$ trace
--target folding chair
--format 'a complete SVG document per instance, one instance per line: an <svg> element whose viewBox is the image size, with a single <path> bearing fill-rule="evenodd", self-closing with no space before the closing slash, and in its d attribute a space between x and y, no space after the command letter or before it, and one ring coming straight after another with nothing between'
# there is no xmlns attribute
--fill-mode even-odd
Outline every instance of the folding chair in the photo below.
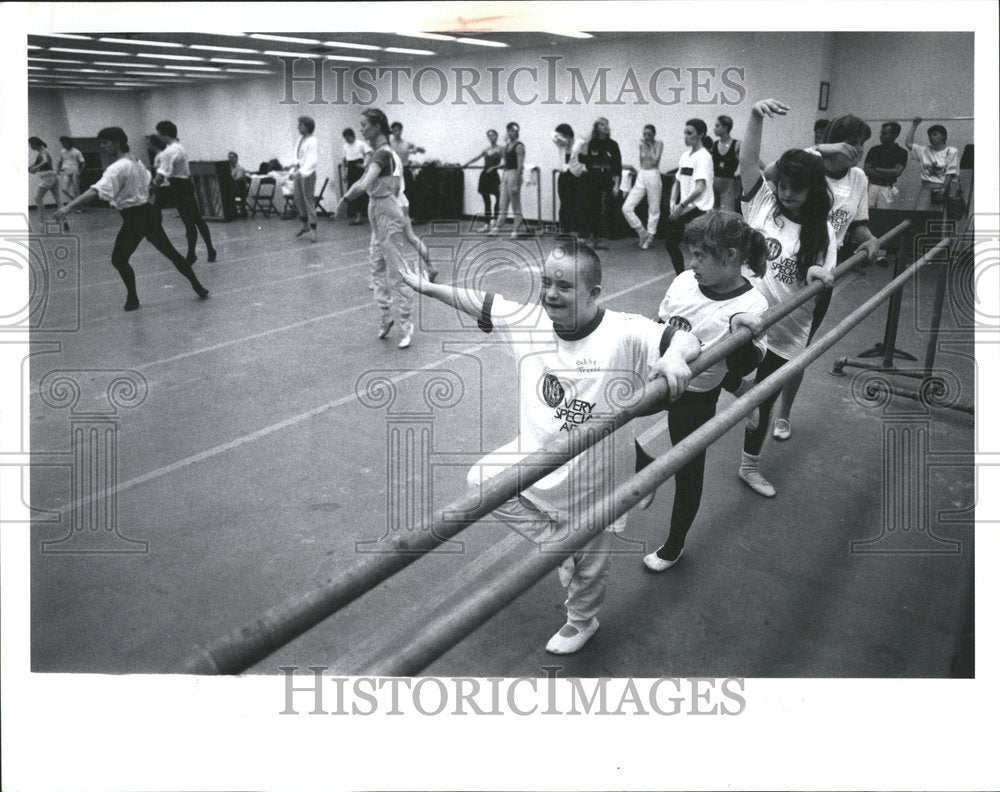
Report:
<svg viewBox="0 0 1000 792"><path fill-rule="evenodd" d="M274 177L269 176L260 178L257 184L257 188L251 200L250 207L250 215L254 217L259 209L265 218L269 218L271 213L278 211L273 202L276 185L276 181Z"/></svg>
<svg viewBox="0 0 1000 792"><path fill-rule="evenodd" d="M322 202L325 191L330 179L326 177L318 193L315 197L315 202L317 214L324 217L332 217L334 213L332 213L324 207Z"/></svg>

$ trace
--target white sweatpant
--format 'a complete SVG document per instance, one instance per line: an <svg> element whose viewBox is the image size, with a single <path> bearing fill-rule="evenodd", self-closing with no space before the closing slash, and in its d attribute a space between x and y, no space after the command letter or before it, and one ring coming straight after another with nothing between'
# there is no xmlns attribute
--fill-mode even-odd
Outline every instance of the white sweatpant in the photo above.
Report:
<svg viewBox="0 0 1000 792"><path fill-rule="evenodd" d="M637 172L636 180L629 192L622 210L624 217L631 227L638 231L642 229L642 225L634 210L645 196L648 202L648 219L646 231L651 235L655 235L659 219L662 190L662 179L659 171L655 169L644 169Z"/></svg>
<svg viewBox="0 0 1000 792"><path fill-rule="evenodd" d="M625 520L624 515L605 530L600 532L560 567L561 572L570 575L565 603L569 622L580 624L586 623L598 613L605 599L615 532L624 528ZM565 538L573 528L572 523L546 504L534 502L540 500L528 491L497 509L502 519L518 532L535 542L543 553L552 544ZM470 468L467 478L469 487L480 487L487 481L515 464L527 454L518 453L519 441L515 441L482 458Z"/></svg>

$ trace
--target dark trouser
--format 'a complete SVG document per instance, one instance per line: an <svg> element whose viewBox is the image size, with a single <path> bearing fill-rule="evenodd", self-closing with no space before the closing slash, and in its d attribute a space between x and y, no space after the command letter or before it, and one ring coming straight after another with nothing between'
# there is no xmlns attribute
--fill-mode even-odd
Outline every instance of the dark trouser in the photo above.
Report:
<svg viewBox="0 0 1000 792"><path fill-rule="evenodd" d="M148 204L142 205L121 210L122 224L117 234L111 256L112 264L119 273L126 287L129 300L137 299L135 273L130 264L130 257L145 237L160 253L170 260L181 274L196 288L201 287L188 261L176 250L169 240L160 222L160 211Z"/></svg>
<svg viewBox="0 0 1000 792"><path fill-rule="evenodd" d="M190 179L176 178L171 178L170 183L173 190L175 203L185 228L188 247L187 254L189 260L194 256L199 231L210 253L213 249L210 232L207 225L201 215L194 192L194 186Z"/></svg>
<svg viewBox="0 0 1000 792"><path fill-rule="evenodd" d="M668 220L665 231L666 247L676 273L681 274L685 268L685 263L680 245L683 240L684 232L686 225L705 213L702 209L694 208L675 220Z"/></svg>
<svg viewBox="0 0 1000 792"><path fill-rule="evenodd" d="M559 221L562 233L569 234L582 234L582 215L584 211L584 189L583 178L566 171L559 174L557 185L560 205L559 210Z"/></svg>
<svg viewBox="0 0 1000 792"><path fill-rule="evenodd" d="M703 451L675 473L675 493L672 510L669 535L659 555L665 560L676 560L683 548L686 537L699 510L703 488L706 453ZM666 408L669 414L668 426L671 443L675 447L685 438L714 417L721 388L717 387L702 393L687 391ZM652 461L637 444L637 471Z"/></svg>
<svg viewBox="0 0 1000 792"><path fill-rule="evenodd" d="M587 177L590 186L587 192L587 204L580 213L581 221L580 236L592 236L596 238L607 238L611 236L613 203L612 184L609 170L593 170L588 172Z"/></svg>
<svg viewBox="0 0 1000 792"><path fill-rule="evenodd" d="M780 393L780 390L762 403L759 407L759 419L755 428L746 427L743 450L747 453L755 456L760 454L768 430L772 409ZM768 350L757 370L755 383L759 383L786 364L788 360Z"/></svg>
<svg viewBox="0 0 1000 792"><path fill-rule="evenodd" d="M482 197L484 205L484 218L488 223L496 219L499 211L500 193L500 175L498 171L492 171L487 173L485 170L480 174L478 185L478 192Z"/></svg>
<svg viewBox="0 0 1000 792"><path fill-rule="evenodd" d="M347 164L347 174L346 174L348 189L364 175L364 167L362 159L355 161L349 161ZM367 216L367 209L368 198L367 194L348 203L348 212L349 216Z"/></svg>

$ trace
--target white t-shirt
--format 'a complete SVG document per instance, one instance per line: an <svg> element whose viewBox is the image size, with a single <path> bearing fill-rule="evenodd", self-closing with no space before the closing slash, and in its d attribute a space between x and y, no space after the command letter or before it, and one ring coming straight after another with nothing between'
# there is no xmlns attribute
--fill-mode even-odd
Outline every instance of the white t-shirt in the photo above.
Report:
<svg viewBox="0 0 1000 792"><path fill-rule="evenodd" d="M343 145L344 158L348 163L352 162L363 161L365 155L371 152L371 147L365 141L356 139L353 144L345 142Z"/></svg>
<svg viewBox="0 0 1000 792"><path fill-rule="evenodd" d="M318 162L318 143L315 135L299 136L296 142L296 154L295 159L298 173L305 177L315 173Z"/></svg>
<svg viewBox="0 0 1000 792"><path fill-rule="evenodd" d="M853 166L845 176L839 179L834 179L827 175L826 180L833 197L832 206L828 218L836 234L838 248L842 246L849 227L853 222L867 221L869 217L868 202L868 180L862 169Z"/></svg>
<svg viewBox="0 0 1000 792"><path fill-rule="evenodd" d="M684 201L694 190L698 180L704 180L707 188L698 199L694 202L693 207L707 212L714 208L714 193L713 189L714 167L710 152L701 147L697 152L685 151L680 158L676 178L680 186L680 202Z"/></svg>
<svg viewBox="0 0 1000 792"><path fill-rule="evenodd" d="M127 155L117 160L107 167L100 178L93 186L100 198L109 202L113 208L121 210L148 203L149 197L148 187L150 180L150 173L141 162Z"/></svg>
<svg viewBox="0 0 1000 792"><path fill-rule="evenodd" d="M84 156L77 148L73 147L69 149L61 149L59 156L59 169L62 173L71 175L79 173L85 164Z"/></svg>
<svg viewBox="0 0 1000 792"><path fill-rule="evenodd" d="M506 464L516 464L517 458L543 448L551 440L575 430L598 416L607 416L640 398L648 378L648 368L660 358L660 343L668 329L644 316L603 310L596 326L573 336L572 340L558 336L541 304L527 305L511 302L498 295L487 296L489 325L479 325L506 345L515 358L518 381L519 438L501 450L510 457ZM540 507L565 515L570 505L589 493L591 502L613 490L610 477L617 465L608 468L596 446L535 483L523 493ZM621 481L633 470L619 470ZM616 528L625 524L619 519Z"/></svg>
<svg viewBox="0 0 1000 792"><path fill-rule="evenodd" d="M720 293L701 285L696 279L693 270L686 270L675 278L668 289L659 308L658 315L667 325L689 332L697 337L703 349L712 345L729 335L731 318L739 313L747 313L758 318L769 307L767 299L748 280L744 280L744 287L728 293ZM706 392L718 386L722 381L727 371L725 360L721 360L691 380L688 390L695 392ZM762 354L767 350L767 344L763 337L752 341Z"/></svg>
<svg viewBox="0 0 1000 792"><path fill-rule="evenodd" d="M949 174L957 175L959 171L959 153L957 149L952 147L946 147L940 151L935 151L928 146L913 143L911 150L911 159L920 163L921 169L920 177L921 181L944 185L945 176Z"/></svg>
<svg viewBox="0 0 1000 792"><path fill-rule="evenodd" d="M783 216L774 217L777 200L767 182L761 179L743 200L743 214L748 224L763 234L767 245L767 268L763 278L753 278L752 283L765 297L772 307L800 291L806 284L797 277L796 255L799 249L801 225ZM806 348L814 307L810 300L767 330L767 346L784 359L790 359ZM829 244L823 268L831 272L835 269L837 261L837 239L832 225L828 223Z"/></svg>
<svg viewBox="0 0 1000 792"><path fill-rule="evenodd" d="M175 141L167 146L159 155L158 173L167 178L190 178L190 171L186 152L179 142Z"/></svg>

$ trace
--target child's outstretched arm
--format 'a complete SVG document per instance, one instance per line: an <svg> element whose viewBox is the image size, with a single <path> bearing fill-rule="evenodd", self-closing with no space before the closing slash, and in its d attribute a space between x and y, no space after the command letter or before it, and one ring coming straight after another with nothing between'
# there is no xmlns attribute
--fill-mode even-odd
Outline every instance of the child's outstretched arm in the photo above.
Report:
<svg viewBox="0 0 1000 792"><path fill-rule="evenodd" d="M486 294L477 290L465 289L449 285L432 283L412 262L403 260L399 266L400 276L406 284L419 293L436 299L455 309L463 311L479 321L484 321L486 317L483 312L486 299Z"/></svg>

